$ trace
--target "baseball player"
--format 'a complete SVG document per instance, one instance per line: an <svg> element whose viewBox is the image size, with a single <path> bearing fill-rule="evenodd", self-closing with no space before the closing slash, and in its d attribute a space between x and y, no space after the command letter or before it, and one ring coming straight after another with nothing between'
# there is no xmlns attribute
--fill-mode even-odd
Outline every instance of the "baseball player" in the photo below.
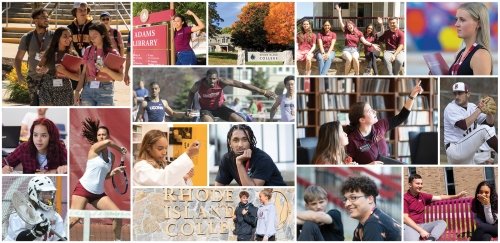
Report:
<svg viewBox="0 0 500 243"><path fill-rule="evenodd" d="M28 188L29 200L40 214L42 215L43 221L35 225L30 225L23 221L17 213L15 212L10 215L7 235L4 241L54 241L67 240L65 228L62 218L54 209L54 200L56 189L51 179L46 176L36 176L31 179L28 184ZM52 229L65 239L62 239L50 232L50 229Z"/></svg>
<svg viewBox="0 0 500 243"><path fill-rule="evenodd" d="M470 95L468 85L462 82L458 82L453 85L453 92L455 96L455 100L449 103L444 110L444 144L449 164L473 164L473 158L475 153L483 143L487 143L493 150L497 151L498 142L494 127L496 106L494 100L490 97L481 99L478 105L468 102Z"/></svg>

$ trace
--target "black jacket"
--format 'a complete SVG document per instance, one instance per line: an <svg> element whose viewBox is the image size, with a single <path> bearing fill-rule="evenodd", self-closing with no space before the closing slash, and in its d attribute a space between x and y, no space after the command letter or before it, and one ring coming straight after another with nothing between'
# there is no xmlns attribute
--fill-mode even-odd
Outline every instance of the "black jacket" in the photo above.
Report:
<svg viewBox="0 0 500 243"><path fill-rule="evenodd" d="M236 218L234 219L235 227L235 231L234 233L238 236L238 240L252 240L256 225L257 225L257 213L258 209L251 203L244 204L240 202L236 208L235 211ZM248 211L246 215L243 215L242 212L246 207Z"/></svg>

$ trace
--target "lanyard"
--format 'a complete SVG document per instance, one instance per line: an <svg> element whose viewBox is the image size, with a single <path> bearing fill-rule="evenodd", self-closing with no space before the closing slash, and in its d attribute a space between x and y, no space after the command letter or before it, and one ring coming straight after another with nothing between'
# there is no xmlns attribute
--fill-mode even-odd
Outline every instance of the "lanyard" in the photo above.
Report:
<svg viewBox="0 0 500 243"><path fill-rule="evenodd" d="M87 23L87 19L85 22L82 26L81 30L80 27L80 25L78 25L78 21L76 19L74 22L76 27L77 27L78 32L77 36L79 49L80 47L80 50L83 46L84 39L83 36L84 35L83 32Z"/></svg>
<svg viewBox="0 0 500 243"><path fill-rule="evenodd" d="M40 40L37 32L35 30L33 33L37 42L39 48L39 52L42 52L43 51L43 47L45 39L46 39L47 29L46 30L42 38L42 40Z"/></svg>
<svg viewBox="0 0 500 243"><path fill-rule="evenodd" d="M463 62L474 48L477 46L477 43L475 43L465 52L465 51L461 53L460 57L456 60L458 61L454 63L451 68L451 75L457 75L458 73L458 71ZM465 55L463 54L465 53Z"/></svg>

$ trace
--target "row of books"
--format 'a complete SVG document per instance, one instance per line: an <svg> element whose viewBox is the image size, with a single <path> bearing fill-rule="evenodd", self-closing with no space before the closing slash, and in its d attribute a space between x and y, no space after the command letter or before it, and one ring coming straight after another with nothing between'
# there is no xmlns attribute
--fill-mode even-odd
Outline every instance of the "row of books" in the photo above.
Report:
<svg viewBox="0 0 500 243"><path fill-rule="evenodd" d="M424 96L416 96L414 102L412 109L414 110L416 109L418 110L429 109L429 102L428 97ZM395 107L403 107L406 102L408 99L408 97L407 96L403 96L401 97L397 97L397 106Z"/></svg>
<svg viewBox="0 0 500 243"><path fill-rule="evenodd" d="M370 96L372 95L366 96L368 95L362 95L364 96L360 96L359 99L361 101L366 102L371 105L372 108L376 110L378 109L385 110L386 108L384 96L376 95Z"/></svg>
<svg viewBox="0 0 500 243"><path fill-rule="evenodd" d="M310 107L309 104L309 95L303 94L298 94L297 97L297 109L306 109Z"/></svg>
<svg viewBox="0 0 500 243"><path fill-rule="evenodd" d="M298 127L303 126L307 126L309 125L308 116L308 111L303 111L298 113L296 118Z"/></svg>
<svg viewBox="0 0 500 243"><path fill-rule="evenodd" d="M386 93L390 92L390 86L391 80L389 79L371 79L367 80L363 80L361 83L361 87L360 91L362 92L379 93Z"/></svg>
<svg viewBox="0 0 500 243"><path fill-rule="evenodd" d="M320 95L320 109L349 109L351 104L349 95L328 94L325 93Z"/></svg>
<svg viewBox="0 0 500 243"><path fill-rule="evenodd" d="M330 78L322 78L319 82L319 91L321 92L325 92L350 93L355 92L355 81L351 78L344 79Z"/></svg>
<svg viewBox="0 0 500 243"><path fill-rule="evenodd" d="M347 112L343 112L325 111L320 111L319 118L319 124L323 124L329 122L335 121L339 121L343 126L345 125L349 125L350 121L349 122L349 117Z"/></svg>
<svg viewBox="0 0 500 243"><path fill-rule="evenodd" d="M398 83L398 88L399 92L410 93L413 88L417 85L418 79L412 79L409 78L405 79L400 79ZM436 83L435 81L434 83Z"/></svg>

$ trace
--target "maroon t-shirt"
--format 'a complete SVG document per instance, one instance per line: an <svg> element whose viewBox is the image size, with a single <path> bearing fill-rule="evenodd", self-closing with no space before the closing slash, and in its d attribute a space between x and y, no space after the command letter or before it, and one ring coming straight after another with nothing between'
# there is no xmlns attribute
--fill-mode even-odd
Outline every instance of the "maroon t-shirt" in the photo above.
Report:
<svg viewBox="0 0 500 243"><path fill-rule="evenodd" d="M175 50L176 52L192 50L189 44L191 39L191 35L192 31L191 32L191 27L187 26L183 27L179 30L174 32L174 40Z"/></svg>
<svg viewBox="0 0 500 243"><path fill-rule="evenodd" d="M365 40L371 43L374 43L376 39L376 36L372 34L371 35L367 35L365 34L364 36ZM376 49L372 46L364 45L363 44L364 48L365 55L369 53L370 52L374 52L375 50Z"/></svg>
<svg viewBox="0 0 500 243"><path fill-rule="evenodd" d="M353 34L349 31L344 31L345 39L345 46L348 47L357 47L358 43L359 43L360 39L363 35L359 30L355 29Z"/></svg>
<svg viewBox="0 0 500 243"><path fill-rule="evenodd" d="M224 87L219 80L215 83L214 87L210 87L205 84L205 80L201 80L200 82L201 82L198 92L200 96L199 102L201 109L208 110L214 110L218 108L223 105L225 99L223 89Z"/></svg>
<svg viewBox="0 0 500 243"><path fill-rule="evenodd" d="M372 131L373 135L372 139L368 140L363 137L359 131L355 131L349 134L348 137L349 143L346 147L346 151L353 159L353 161L359 164L368 164L372 162L377 160L378 155L387 156L388 152L387 144L385 138L385 134L389 128L389 124L388 119L381 119L372 126Z"/></svg>
<svg viewBox="0 0 500 243"><path fill-rule="evenodd" d="M408 190L404 195L404 214L408 214L411 219L416 223L419 224L423 224L424 222L424 216L425 206L431 204L433 195L421 192L415 197Z"/></svg>
<svg viewBox="0 0 500 243"><path fill-rule="evenodd" d="M334 32L330 31L330 32L326 34L321 33L318 33L318 39L321 39L323 44L324 51L327 52L329 49L331 45L333 40L336 40L336 35Z"/></svg>
<svg viewBox="0 0 500 243"><path fill-rule="evenodd" d="M404 45L404 32L399 29L398 29L394 32L393 32L390 30L386 30L382 36L381 35L381 40L385 40L384 41L386 45L386 50L392 51L397 49L399 45Z"/></svg>

